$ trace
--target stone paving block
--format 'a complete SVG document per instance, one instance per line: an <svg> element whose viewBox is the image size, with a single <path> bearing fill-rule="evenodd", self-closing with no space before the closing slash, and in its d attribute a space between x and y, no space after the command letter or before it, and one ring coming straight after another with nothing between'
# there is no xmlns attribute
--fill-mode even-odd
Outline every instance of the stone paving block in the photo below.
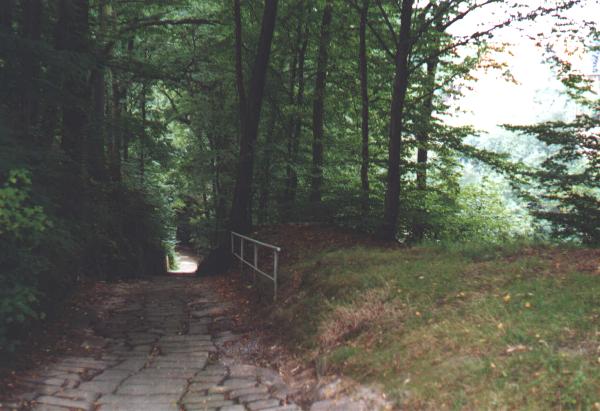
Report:
<svg viewBox="0 0 600 411"><path fill-rule="evenodd" d="M193 335L196 334L204 334L206 333L208 329L206 325L190 325L188 333Z"/></svg>
<svg viewBox="0 0 600 411"><path fill-rule="evenodd" d="M93 378L92 381L98 382L99 381L122 381L131 375L132 371L125 370L119 369L108 369Z"/></svg>
<svg viewBox="0 0 600 411"><path fill-rule="evenodd" d="M68 411L68 409L60 406L43 404L39 404L34 406L30 409L33 411ZM20 408L16 408L14 409L18 409Z"/></svg>
<svg viewBox="0 0 600 411"><path fill-rule="evenodd" d="M194 356L190 358L168 358L164 357L158 358L151 362L149 368L163 368L190 369L202 370L205 366L208 360L208 355L204 356Z"/></svg>
<svg viewBox="0 0 600 411"><path fill-rule="evenodd" d="M225 377L224 375L197 375L192 378L192 382L209 383L216 385L222 381Z"/></svg>
<svg viewBox="0 0 600 411"><path fill-rule="evenodd" d="M282 406L265 409L264 411L302 411L302 409L298 406L294 404L287 404L289 405L284 405ZM366 411L373 411L371 410L363 410Z"/></svg>
<svg viewBox="0 0 600 411"><path fill-rule="evenodd" d="M220 408L220 411L246 411L246 408L242 405L229 405L231 406L227 406Z"/></svg>
<svg viewBox="0 0 600 411"><path fill-rule="evenodd" d="M263 394L268 392L268 388L265 386L259 385L261 386L253 386L251 387L232 390L228 395L232 398L236 398L244 395L257 394Z"/></svg>
<svg viewBox="0 0 600 411"><path fill-rule="evenodd" d="M194 403L201 402L217 401L221 401L225 400L225 396L222 394L210 394L206 395L197 393L191 393L189 392L183 397L182 402Z"/></svg>
<svg viewBox="0 0 600 411"><path fill-rule="evenodd" d="M231 387L223 386L213 386L208 388L208 393L226 393L230 391L231 391L232 388Z"/></svg>
<svg viewBox="0 0 600 411"><path fill-rule="evenodd" d="M85 410L90 410L92 407L92 403L87 401L80 401L63 398L51 396L41 396L36 399L37 404L51 405L55 406Z"/></svg>
<svg viewBox="0 0 600 411"><path fill-rule="evenodd" d="M215 401L199 402L192 402L184 401L182 402L185 408L187 409L192 407L195 408L201 407L200 408L216 409L225 406L234 405L234 402L229 400L213 400Z"/></svg>
<svg viewBox="0 0 600 411"><path fill-rule="evenodd" d="M121 403L115 404L110 404L100 405L97 409L97 411L179 411L180 407L176 403L172 404L161 404L149 403L141 404L133 402L125 402Z"/></svg>
<svg viewBox="0 0 600 411"><path fill-rule="evenodd" d="M54 370L71 373L76 374L81 374L85 372L86 372L87 368L83 367L66 365L62 364L57 364L52 367Z"/></svg>
<svg viewBox="0 0 600 411"><path fill-rule="evenodd" d="M231 388L232 390L245 388L252 387L256 385L256 380L252 379L230 378L232 379L228 379L223 382L223 386Z"/></svg>
<svg viewBox="0 0 600 411"><path fill-rule="evenodd" d="M150 353L153 348L153 346L151 345L135 345L132 350L132 351L137 352Z"/></svg>
<svg viewBox="0 0 600 411"><path fill-rule="evenodd" d="M188 387L188 391L191 392L204 392L214 387L217 387L213 384L209 383L191 383ZM221 393L226 391L220 391Z"/></svg>
<svg viewBox="0 0 600 411"><path fill-rule="evenodd" d="M121 382L122 381L116 381L91 381L82 383L78 386L78 390L83 391L94 393L107 394L114 392Z"/></svg>
<svg viewBox="0 0 600 411"><path fill-rule="evenodd" d="M147 362L147 358L145 356L142 358L132 358L128 359L114 366L112 369L119 370L125 370L129 371L136 372L143 368Z"/></svg>
<svg viewBox="0 0 600 411"><path fill-rule="evenodd" d="M196 374L196 370L174 369L147 368L129 378L131 380L140 377L146 377L150 379L162 379L166 380L175 379L184 379L186 380L192 378Z"/></svg>
<svg viewBox="0 0 600 411"><path fill-rule="evenodd" d="M132 395L149 396L161 394L175 394L180 395L184 393L187 387L187 383L181 383L161 381L157 381L149 382L149 381L143 384L138 383L134 384L130 384L126 383L122 385L117 389L116 393L123 395Z"/></svg>
<svg viewBox="0 0 600 411"><path fill-rule="evenodd" d="M89 402L94 402L100 395L99 393L80 390L78 389L66 389L57 392L53 396L60 397L75 400Z"/></svg>
<svg viewBox="0 0 600 411"><path fill-rule="evenodd" d="M186 411L216 411L219 409L217 408L204 406L199 404L187 404L189 405L185 405L184 407Z"/></svg>
<svg viewBox="0 0 600 411"><path fill-rule="evenodd" d="M230 366L230 376L234 378L237 377L246 377L250 376L255 377L258 375L258 367L251 365L238 364Z"/></svg>
<svg viewBox="0 0 600 411"><path fill-rule="evenodd" d="M270 395L267 393L263 393L261 394L249 394L240 396L236 399L241 403L245 403L262 400L266 400L270 398Z"/></svg>
<svg viewBox="0 0 600 411"><path fill-rule="evenodd" d="M280 406L280 401L276 399L269 399L265 400L261 400L245 404L247 408L251 411L256 411L263 410Z"/></svg>
<svg viewBox="0 0 600 411"><path fill-rule="evenodd" d="M95 360L91 358L83 357L68 357L61 362L62 365L70 367L86 368L99 369L104 369L110 367L114 363L110 361Z"/></svg>
<svg viewBox="0 0 600 411"><path fill-rule="evenodd" d="M176 405L179 399L179 395L159 395L161 394L144 397L142 396L120 395L105 395L99 398L96 402L96 404L112 406L123 404L129 404L133 407L137 407L139 409L145 409L142 407L153 405L151 404L164 405Z"/></svg>
<svg viewBox="0 0 600 411"><path fill-rule="evenodd" d="M217 374L227 374L229 373L229 369L223 365L217 364L210 364L212 365L207 365L205 369L201 371L204 372L202 373L208 374L210 373L214 375Z"/></svg>

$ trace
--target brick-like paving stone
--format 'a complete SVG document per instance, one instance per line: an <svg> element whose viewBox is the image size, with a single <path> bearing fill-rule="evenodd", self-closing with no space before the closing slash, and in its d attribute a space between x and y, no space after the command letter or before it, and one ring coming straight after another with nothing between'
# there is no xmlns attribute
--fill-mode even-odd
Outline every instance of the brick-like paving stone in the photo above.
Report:
<svg viewBox="0 0 600 411"><path fill-rule="evenodd" d="M113 284L114 298L108 310L109 315L98 325L94 335L90 334L82 345L97 347L95 357L66 356L54 364L50 364L21 379L21 385L28 390L13 400L15 404L30 402L23 410L56 411L80 410L123 411L256 411L265 409L300 410L296 405L282 405L280 390L283 381L275 371L248 364L231 364L231 358L221 363L219 348L240 337L224 327L232 323L226 313L235 306L222 301L198 278L156 278L151 280Z"/></svg>

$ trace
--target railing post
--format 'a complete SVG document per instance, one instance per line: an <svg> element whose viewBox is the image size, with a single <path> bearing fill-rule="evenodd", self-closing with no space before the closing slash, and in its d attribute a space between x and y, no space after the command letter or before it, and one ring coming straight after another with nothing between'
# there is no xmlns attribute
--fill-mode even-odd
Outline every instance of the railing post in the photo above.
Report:
<svg viewBox="0 0 600 411"><path fill-rule="evenodd" d="M241 256L240 263L240 274L243 274L243 268L244 262L243 264L244 258L244 241L243 237L240 237L240 258Z"/></svg>
<svg viewBox="0 0 600 411"><path fill-rule="evenodd" d="M273 301L277 301L277 280L278 262L279 252L276 250L274 250L274 294Z"/></svg>
<svg viewBox="0 0 600 411"><path fill-rule="evenodd" d="M253 244L254 258L253 277L253 283L256 283L256 270L258 267L258 257L257 246L254 242Z"/></svg>

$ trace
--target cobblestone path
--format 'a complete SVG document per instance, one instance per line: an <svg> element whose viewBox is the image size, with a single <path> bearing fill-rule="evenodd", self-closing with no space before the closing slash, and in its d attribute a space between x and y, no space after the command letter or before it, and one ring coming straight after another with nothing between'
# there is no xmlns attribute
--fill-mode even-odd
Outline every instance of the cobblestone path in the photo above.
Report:
<svg viewBox="0 0 600 411"><path fill-rule="evenodd" d="M221 302L202 280L195 278L158 278L153 280L116 284L109 300L105 301L103 320L90 331L89 344L95 348L95 355L66 357L31 373L32 377L23 377L19 383L29 391L19 396L8 409L17 408L43 411L90 410L156 411L185 410L189 411L300 410L296 405L286 402L288 388L276 371L238 363L221 352L224 345L237 339L230 319L226 314L232 303ZM18 405L27 400L28 406Z"/></svg>

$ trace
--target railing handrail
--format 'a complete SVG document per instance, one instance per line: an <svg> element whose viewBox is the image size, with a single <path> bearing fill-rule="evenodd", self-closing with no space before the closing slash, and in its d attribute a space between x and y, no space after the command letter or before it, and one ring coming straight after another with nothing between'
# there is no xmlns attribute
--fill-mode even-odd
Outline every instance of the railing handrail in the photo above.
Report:
<svg viewBox="0 0 600 411"><path fill-rule="evenodd" d="M265 243L247 236L238 233L233 231L231 231L232 234L238 237L244 238L244 239L256 244L269 248L273 249L279 252L281 252L281 248L277 246L271 244Z"/></svg>
<svg viewBox="0 0 600 411"><path fill-rule="evenodd" d="M278 286L277 282L279 259L279 253L281 252L281 248L271 244L265 243L247 236L231 231L231 251L233 255L240 260L240 269L242 273L244 264L252 268L254 276L252 280L256 281L256 272L273 281L274 289L273 300L276 301L277 297L277 292ZM258 268L258 258L259 256L257 246L261 246L273 250L273 269L272 276ZM245 259L244 252L244 239L253 244L253 262ZM238 236L240 246L238 255L235 251L235 243L234 238Z"/></svg>

